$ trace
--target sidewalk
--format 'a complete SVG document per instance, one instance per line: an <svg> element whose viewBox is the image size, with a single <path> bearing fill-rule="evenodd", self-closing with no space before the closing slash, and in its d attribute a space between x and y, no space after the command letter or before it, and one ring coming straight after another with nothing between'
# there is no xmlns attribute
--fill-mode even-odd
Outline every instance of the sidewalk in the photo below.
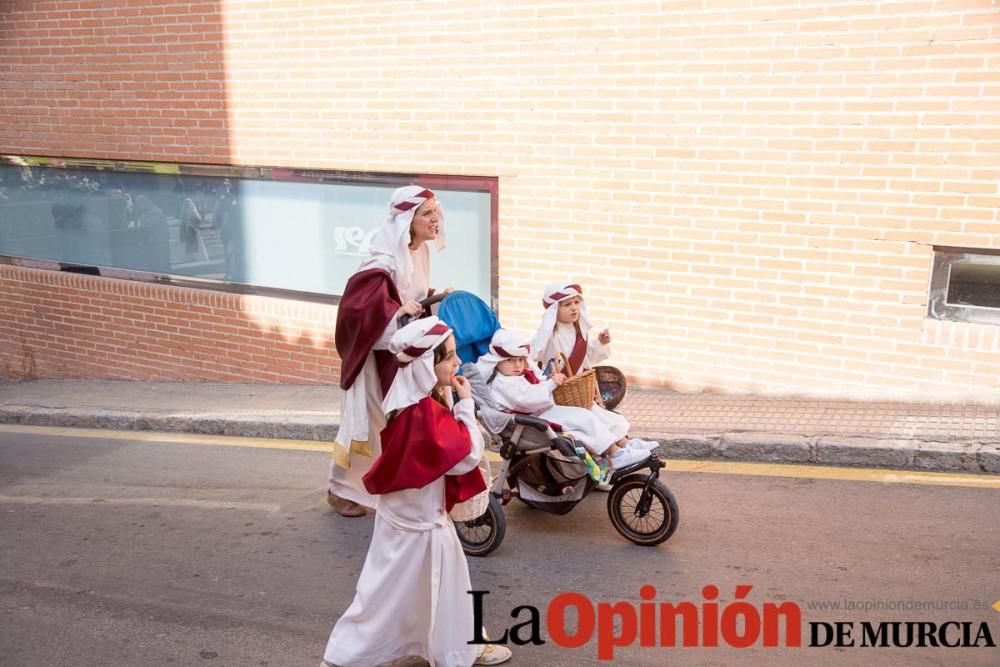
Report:
<svg viewBox="0 0 1000 667"><path fill-rule="evenodd" d="M680 394L664 390L632 388L618 410L631 420L633 435L660 440L664 454L670 458L735 460L776 463L800 463L1000 474L1000 404L908 403L881 401L853 401L711 394ZM118 382L114 381L41 380L0 383L0 423L128 430L173 431L220 435L333 441L339 421L339 390L336 386Z"/></svg>

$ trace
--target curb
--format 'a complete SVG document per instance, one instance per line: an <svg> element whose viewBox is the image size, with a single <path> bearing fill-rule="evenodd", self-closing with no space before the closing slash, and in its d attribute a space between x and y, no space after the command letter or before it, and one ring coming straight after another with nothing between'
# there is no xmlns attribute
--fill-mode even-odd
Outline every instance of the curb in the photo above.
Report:
<svg viewBox="0 0 1000 667"><path fill-rule="evenodd" d="M333 441L339 426L339 417L313 413L297 413L284 411L279 415L268 417L235 416L230 413L186 413L159 411L120 411L104 409L45 408L7 405L0 407L0 424L9 424L136 431L177 432L210 435L326 441Z"/></svg>
<svg viewBox="0 0 1000 667"><path fill-rule="evenodd" d="M756 432L727 432L718 434L643 434L660 442L666 458L740 461L764 463L811 464L844 467L886 468L906 470L1000 474L1000 442L960 441L884 440L828 435L803 436L791 434ZM340 418L327 413L283 411L272 415L245 416L228 413L182 413L162 411L121 411L102 409L45 408L30 406L0 405L0 424L101 429L128 431L182 432L196 434L320 441L334 441Z"/></svg>
<svg viewBox="0 0 1000 667"><path fill-rule="evenodd" d="M747 432L728 432L717 435L691 434L671 434L650 436L660 442L668 458L745 461L749 462L811 464L844 467L884 468L908 470L1000 474L1000 442L961 440L945 442L916 440L867 438L827 435L807 436L777 433Z"/></svg>

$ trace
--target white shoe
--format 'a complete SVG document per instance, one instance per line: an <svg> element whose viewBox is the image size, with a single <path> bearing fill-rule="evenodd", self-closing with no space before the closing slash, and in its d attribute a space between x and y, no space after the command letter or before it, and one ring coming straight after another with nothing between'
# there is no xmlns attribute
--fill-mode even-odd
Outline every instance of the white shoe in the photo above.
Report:
<svg viewBox="0 0 1000 667"><path fill-rule="evenodd" d="M597 483L594 488L598 491L608 492L612 489L612 485L606 482Z"/></svg>
<svg viewBox="0 0 1000 667"><path fill-rule="evenodd" d="M506 662L512 658L512 651L505 646L496 644L486 644L472 665L497 665Z"/></svg>
<svg viewBox="0 0 1000 667"><path fill-rule="evenodd" d="M652 451L658 448L661 444L657 441L651 440L645 440L637 438L633 438L626 443L628 447L642 451Z"/></svg>
<svg viewBox="0 0 1000 667"><path fill-rule="evenodd" d="M611 468L618 469L625 467L644 461L650 457L650 452L638 449L629 447L621 449L610 457Z"/></svg>

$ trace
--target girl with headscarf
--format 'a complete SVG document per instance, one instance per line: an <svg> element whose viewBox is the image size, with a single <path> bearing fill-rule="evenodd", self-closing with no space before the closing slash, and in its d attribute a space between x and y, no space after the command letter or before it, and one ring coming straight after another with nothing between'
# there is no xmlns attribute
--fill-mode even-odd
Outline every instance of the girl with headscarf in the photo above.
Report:
<svg viewBox="0 0 1000 667"><path fill-rule="evenodd" d="M547 286L543 295L543 305L545 309L541 324L531 342L532 358L540 365L554 368L561 368L562 355L566 356L570 367L569 371L575 375L610 357L610 334L607 328L594 337L589 336L592 324L580 284L555 281ZM612 432L625 432L630 427L624 417L595 404L590 410ZM567 369L560 369L565 373Z"/></svg>
<svg viewBox="0 0 1000 667"><path fill-rule="evenodd" d="M512 331L500 329L492 337L488 353L480 357L476 364L477 370L491 388L492 395L500 407L511 412L531 415L559 424L562 430L577 439L593 454L608 455L612 468L619 468L643 461L659 443L628 437L629 423L625 418L595 405L590 409L555 405L552 392L567 379L559 372L546 379L540 378L537 367L530 359L531 346Z"/></svg>
<svg viewBox="0 0 1000 667"><path fill-rule="evenodd" d="M337 315L335 345L342 362L340 385L343 390L341 420L329 472L328 502L342 516L363 516L368 508L374 507L374 500L362 485L362 478L380 452L378 435L385 423L381 403L395 376L397 365L387 348L401 316L419 316L423 310L418 302L429 295L430 256L427 241L433 241L439 251L444 248L444 220L433 191L414 185L394 190L389 205L389 212L370 249L370 256L347 282Z"/></svg>
<svg viewBox="0 0 1000 667"><path fill-rule="evenodd" d="M553 282L546 286L543 296L543 306L545 310L540 327L531 341L535 361L544 366L551 362L555 367L559 366L563 354L568 358L571 375L575 375L610 357L610 333L607 328L591 339L590 334L592 324L580 285L566 282Z"/></svg>
<svg viewBox="0 0 1000 667"><path fill-rule="evenodd" d="M482 647L467 643L474 638L474 620L468 564L448 512L456 503L467 500L486 489L486 482L477 467L485 446L475 422L475 410L468 381L456 375L460 363L451 329L434 315L411 323L394 333L388 348L401 368L382 405L389 422L381 433L382 453L363 479L367 490L377 498L373 535L352 604L334 626L325 651L324 665L382 665L409 656L417 656L436 666L467 666L475 663ZM492 655L511 656L507 648L494 645Z"/></svg>

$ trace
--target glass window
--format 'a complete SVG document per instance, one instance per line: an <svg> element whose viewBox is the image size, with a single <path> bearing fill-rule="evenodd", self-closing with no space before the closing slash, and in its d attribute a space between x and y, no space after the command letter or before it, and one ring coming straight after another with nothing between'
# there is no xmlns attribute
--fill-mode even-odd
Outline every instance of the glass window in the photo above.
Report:
<svg viewBox="0 0 1000 667"><path fill-rule="evenodd" d="M416 182L434 189L445 215L448 246L440 258L432 260L432 286L468 290L493 304L494 291L496 179L452 177L380 177L375 174L346 174L309 170L202 166L40 158L7 157L0 166L0 255L44 259L62 263L123 269L137 273L172 277L177 283L219 289L241 286L265 293L271 290L339 297L346 281L366 256L372 239L387 214L389 195L399 185Z"/></svg>
<svg viewBox="0 0 1000 667"><path fill-rule="evenodd" d="M988 308L1000 308L1000 263L984 263L969 261L952 261L947 294L947 303L952 305Z"/></svg>
<svg viewBox="0 0 1000 667"><path fill-rule="evenodd" d="M1000 250L936 247L928 306L928 316L937 319L993 324L1000 324Z"/></svg>

